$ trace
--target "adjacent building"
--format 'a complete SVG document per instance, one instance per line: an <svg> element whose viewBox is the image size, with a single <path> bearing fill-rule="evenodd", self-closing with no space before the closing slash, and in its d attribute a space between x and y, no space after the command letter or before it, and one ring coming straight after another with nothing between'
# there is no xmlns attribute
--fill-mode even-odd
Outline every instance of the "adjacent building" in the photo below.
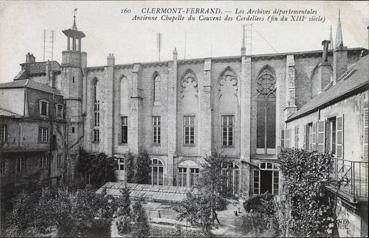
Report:
<svg viewBox="0 0 369 238"><path fill-rule="evenodd" d="M331 168L330 180L327 189L331 192L338 195L338 223L340 236L349 237L364 237L368 235L368 95L369 82L368 77L369 55L364 56L352 66L339 63L333 68L333 75L327 58L327 54L323 54L321 62L315 70L313 78L316 82L316 95L286 119L286 124L281 134L282 138L282 146L292 148L302 148L309 151L317 151L321 153L331 153L334 157ZM339 44L334 51L334 61L346 54L344 44ZM343 72L337 75L335 69ZM325 41L323 45L330 43Z"/></svg>

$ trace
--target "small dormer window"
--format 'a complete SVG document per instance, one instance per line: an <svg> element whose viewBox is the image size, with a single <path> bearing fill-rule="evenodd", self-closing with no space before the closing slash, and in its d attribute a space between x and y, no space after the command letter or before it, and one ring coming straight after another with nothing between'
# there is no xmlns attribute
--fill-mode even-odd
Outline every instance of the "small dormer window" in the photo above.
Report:
<svg viewBox="0 0 369 238"><path fill-rule="evenodd" d="M44 100L41 100L39 104L40 115L42 116L46 116L44 117L48 116L48 103L49 105L48 101Z"/></svg>

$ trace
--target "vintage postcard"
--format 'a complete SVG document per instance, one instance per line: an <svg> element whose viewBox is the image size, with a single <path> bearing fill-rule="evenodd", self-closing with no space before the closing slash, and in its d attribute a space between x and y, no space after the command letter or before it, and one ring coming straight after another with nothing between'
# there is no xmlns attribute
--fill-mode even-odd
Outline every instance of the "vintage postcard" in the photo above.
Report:
<svg viewBox="0 0 369 238"><path fill-rule="evenodd" d="M27 1L0 1L0 236L11 237L295 237L368 237L368 127L369 3L356 1Z"/></svg>

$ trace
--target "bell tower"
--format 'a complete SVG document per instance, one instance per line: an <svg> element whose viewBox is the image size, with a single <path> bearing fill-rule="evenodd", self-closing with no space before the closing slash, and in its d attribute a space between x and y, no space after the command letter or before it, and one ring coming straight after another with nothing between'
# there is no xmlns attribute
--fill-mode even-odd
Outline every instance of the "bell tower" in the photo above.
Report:
<svg viewBox="0 0 369 238"><path fill-rule="evenodd" d="M74 180L74 173L77 162L78 152L82 145L83 137L83 118L82 114L83 96L83 81L87 64L87 56L86 52L82 52L82 38L86 37L82 31L78 30L76 22L76 16L75 14L77 9L75 9L73 18L73 24L71 28L62 31L67 39L67 49L62 52L62 63L61 65L62 69L60 87L65 101L67 127L66 128L67 132L68 156L68 164L69 178Z"/></svg>

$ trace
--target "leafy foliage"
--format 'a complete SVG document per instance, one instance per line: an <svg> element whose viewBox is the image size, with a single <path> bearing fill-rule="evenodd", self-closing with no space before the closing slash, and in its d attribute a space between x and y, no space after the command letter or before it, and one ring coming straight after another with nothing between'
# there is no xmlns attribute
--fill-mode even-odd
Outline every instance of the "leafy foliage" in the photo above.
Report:
<svg viewBox="0 0 369 238"><path fill-rule="evenodd" d="M117 168L117 163L113 157L107 157L107 155L103 153L97 154L90 154L83 150L80 150L78 160L77 170L79 174L82 174L88 182L96 186L100 186L106 182L111 181L115 181L115 177L114 172Z"/></svg>
<svg viewBox="0 0 369 238"><path fill-rule="evenodd" d="M299 236L327 236L333 233L334 228L336 227L335 220L334 204L335 198L331 195L324 192L324 188L328 180L330 165L332 158L331 154L322 154L315 152L308 152L303 150L293 149L284 149L278 156L282 172L285 178L285 184L290 204L292 220L290 228L294 235Z"/></svg>
<svg viewBox="0 0 369 238"><path fill-rule="evenodd" d="M274 197L273 195L269 193L264 193L266 194L256 195L251 197L243 203L246 212L250 212L251 211L256 212L263 213L267 215L272 215L274 212Z"/></svg>
<svg viewBox="0 0 369 238"><path fill-rule="evenodd" d="M205 162L201 164L202 168L200 178L198 182L198 187L203 188L212 194L216 194L220 196L227 197L228 195L225 188L226 180L225 174L222 173L222 170L228 162L226 157L220 155L220 154L215 153L210 156L204 158Z"/></svg>
<svg viewBox="0 0 369 238"><path fill-rule="evenodd" d="M127 181L128 183L132 183L134 178L134 168L135 170L134 163L135 158L134 155L130 152L129 152L125 154L125 168Z"/></svg>
<svg viewBox="0 0 369 238"><path fill-rule="evenodd" d="M139 200L135 202L133 206L132 217L131 217L133 222L132 237L137 238L144 238L149 237L150 232L150 228L147 215L144 209L140 200Z"/></svg>
<svg viewBox="0 0 369 238"><path fill-rule="evenodd" d="M179 214L177 218L179 221L185 220L191 223L191 225L198 225L202 227L203 231L208 231L210 227L213 222L212 215L212 195L206 192L198 194L194 194L189 192L186 197L186 199L181 202L179 206L175 207L175 209Z"/></svg>
<svg viewBox="0 0 369 238"><path fill-rule="evenodd" d="M130 191L128 187L123 187L120 191L123 197L119 198L118 202L117 219L116 223L118 231L121 234L127 234L131 232L131 216L130 203L131 205L130 196Z"/></svg>
<svg viewBox="0 0 369 238"><path fill-rule="evenodd" d="M143 184L149 184L151 179L150 176L151 170L150 163L151 163L149 155L146 151L142 151L144 152L140 152L136 160L135 167L135 173L133 177L133 181L134 183Z"/></svg>
<svg viewBox="0 0 369 238"><path fill-rule="evenodd" d="M131 220L130 216L126 215L122 215L122 216L117 217L116 224L119 234L123 235L125 234L129 234L131 231L132 230L131 225Z"/></svg>
<svg viewBox="0 0 369 238"><path fill-rule="evenodd" d="M72 193L65 189L60 188L58 189L44 189L42 192L38 191L31 193L23 193L19 194L15 202L12 212L8 218L5 236L39 236L50 232L53 227L57 228L59 236L77 237L80 236L91 236L96 234L96 229L110 229L110 224L113 214L117 207L113 196L102 194L95 194L95 192L90 190L81 190L76 193Z"/></svg>
<svg viewBox="0 0 369 238"><path fill-rule="evenodd" d="M278 231L278 223L277 219L275 215L275 207L274 196L267 192L267 193L250 197L249 199L245 201L243 205L247 213L243 218L243 229L247 232L254 232L255 234L259 234L263 232L267 232L268 236L276 236Z"/></svg>

